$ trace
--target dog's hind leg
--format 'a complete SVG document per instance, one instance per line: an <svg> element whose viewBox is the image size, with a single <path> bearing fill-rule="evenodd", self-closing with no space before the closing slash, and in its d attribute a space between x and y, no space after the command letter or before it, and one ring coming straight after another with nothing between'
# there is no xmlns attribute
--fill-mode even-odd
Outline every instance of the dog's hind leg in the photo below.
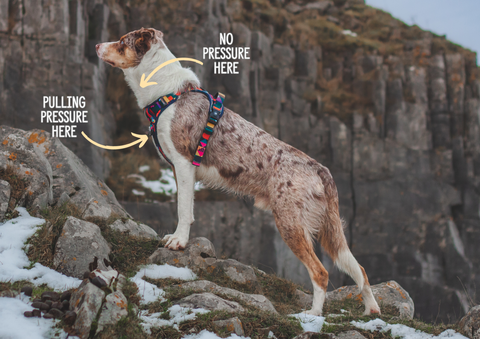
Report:
<svg viewBox="0 0 480 339"><path fill-rule="evenodd" d="M365 306L365 314L380 313L380 309L372 293L366 272L363 267L359 265L349 248L343 231L343 227L338 210L338 199L336 195L329 201L323 225L319 232L319 236L321 244L330 256L338 268L350 276L358 286L361 292Z"/></svg>
<svg viewBox="0 0 480 339"><path fill-rule="evenodd" d="M316 255L314 251L313 245L309 235L305 233L304 228L300 225L291 225L274 213L277 226L282 237L289 247L297 257L304 264L307 269L314 288L314 295L312 309L306 313L317 315L321 315L326 294L328 282L328 273Z"/></svg>

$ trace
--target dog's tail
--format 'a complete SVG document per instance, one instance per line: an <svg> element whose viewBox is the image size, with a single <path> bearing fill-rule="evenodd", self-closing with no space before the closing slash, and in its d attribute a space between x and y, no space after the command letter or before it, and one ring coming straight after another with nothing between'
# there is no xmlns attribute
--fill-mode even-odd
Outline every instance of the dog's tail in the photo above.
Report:
<svg viewBox="0 0 480 339"><path fill-rule="evenodd" d="M323 224L318 235L320 243L330 256L339 269L349 275L355 282L361 291L365 283L369 283L363 270L349 249L344 232L343 222L339 214L338 193L333 180L324 180L325 196L327 200L327 206L326 213Z"/></svg>

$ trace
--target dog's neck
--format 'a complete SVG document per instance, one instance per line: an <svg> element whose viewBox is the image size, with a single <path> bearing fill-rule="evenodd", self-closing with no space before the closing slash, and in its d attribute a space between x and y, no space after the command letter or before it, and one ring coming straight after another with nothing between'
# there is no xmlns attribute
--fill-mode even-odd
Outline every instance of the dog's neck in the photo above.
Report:
<svg viewBox="0 0 480 339"><path fill-rule="evenodd" d="M125 77L127 82L132 89L137 99L138 105L143 108L160 97L167 94L184 90L188 86L200 86L200 81L193 71L187 68L183 68L178 61L164 67L155 73L147 82L156 82L157 84L148 86L143 89L140 85L141 78L144 73L146 80L151 72L158 66L164 62L176 58L165 45L156 44L152 44L151 49L146 53L138 66L130 68L124 70Z"/></svg>

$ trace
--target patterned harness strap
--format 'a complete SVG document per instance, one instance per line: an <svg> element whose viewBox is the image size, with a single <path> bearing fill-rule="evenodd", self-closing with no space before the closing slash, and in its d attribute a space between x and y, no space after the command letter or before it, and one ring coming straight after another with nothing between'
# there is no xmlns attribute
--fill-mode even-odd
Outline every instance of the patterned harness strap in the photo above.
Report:
<svg viewBox="0 0 480 339"><path fill-rule="evenodd" d="M161 114L171 105L177 101L181 94L189 92L195 92L204 94L209 101L209 112L207 124L201 138L192 164L199 167L204 154L209 137L213 134L213 130L224 112L223 102L225 97L222 93L217 93L214 97L200 87L193 87L181 92L171 93L161 97L144 108L145 114L150 123L148 136L153 136L154 142L159 151L167 162L173 167L174 166L171 160L166 156L161 147L157 134L157 124Z"/></svg>

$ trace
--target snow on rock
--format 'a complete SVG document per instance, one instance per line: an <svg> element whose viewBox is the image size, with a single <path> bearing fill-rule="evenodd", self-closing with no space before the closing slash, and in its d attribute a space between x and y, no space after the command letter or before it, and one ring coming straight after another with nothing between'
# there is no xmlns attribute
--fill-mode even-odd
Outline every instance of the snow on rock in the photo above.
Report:
<svg viewBox="0 0 480 339"><path fill-rule="evenodd" d="M16 218L8 221L0 225L0 281L7 282L11 282L23 280L29 281L38 286L45 283L50 287L58 291L61 291L80 286L81 280L63 275L56 271L37 263L30 269L25 269L31 264L23 248L25 241L34 234L38 226L43 225L45 221L39 218L31 217L25 208L16 208L20 215Z"/></svg>
<svg viewBox="0 0 480 339"><path fill-rule="evenodd" d="M352 321L351 324L355 326L364 330L385 332L390 330L392 337L397 337L407 339L431 339L444 338L463 339L467 339L467 338L451 329L447 330L443 332L437 336L420 331L405 325L397 324L388 324L378 318L365 323L361 321L360 322Z"/></svg>
<svg viewBox="0 0 480 339"><path fill-rule="evenodd" d="M188 268L184 267L177 267L166 264L162 265L150 264L141 267L141 270L136 274L148 277L152 279L161 279L168 278L184 280L194 280L198 277L193 273L193 271Z"/></svg>
<svg viewBox="0 0 480 339"><path fill-rule="evenodd" d="M67 333L60 329L54 329L53 326L59 321L52 319L47 319L34 317L28 318L24 316L24 311L31 311L34 309L28 303L29 298L24 296L23 294L15 298L0 298L0 338L11 339L20 339L27 338L32 339L55 338L59 338L63 339L67 337ZM72 339L77 337L69 336Z"/></svg>
<svg viewBox="0 0 480 339"><path fill-rule="evenodd" d="M148 277L154 279L171 278L185 280L192 280L196 279L196 275L188 268L180 268L168 265L169 264L161 265L150 264L143 266L137 274L131 279L138 287L140 296L142 297L141 304L147 304L158 299L164 301L164 291L156 286L142 279L144 277Z"/></svg>
<svg viewBox="0 0 480 339"><path fill-rule="evenodd" d="M158 318L163 313L156 313L148 314L148 310L144 310L140 312L140 317L143 321L142 325L147 333L151 333L151 327L157 327L172 326L178 330L178 324L185 321L189 320L193 320L196 318L196 314L208 313L209 311L201 308L193 309L185 307L182 307L178 305L174 305L168 309L170 317L169 320Z"/></svg>
<svg viewBox="0 0 480 339"><path fill-rule="evenodd" d="M204 330L196 334L191 334L183 337L182 339L221 339L221 337L219 337L214 333L208 331L208 330ZM248 339L251 337L247 337L239 336L235 334L231 334L230 336L225 339Z"/></svg>
<svg viewBox="0 0 480 339"><path fill-rule="evenodd" d="M302 327L305 332L320 332L324 323L325 319L325 317L312 315L305 313L299 313L297 314L293 314L289 316L296 318L300 321Z"/></svg>

